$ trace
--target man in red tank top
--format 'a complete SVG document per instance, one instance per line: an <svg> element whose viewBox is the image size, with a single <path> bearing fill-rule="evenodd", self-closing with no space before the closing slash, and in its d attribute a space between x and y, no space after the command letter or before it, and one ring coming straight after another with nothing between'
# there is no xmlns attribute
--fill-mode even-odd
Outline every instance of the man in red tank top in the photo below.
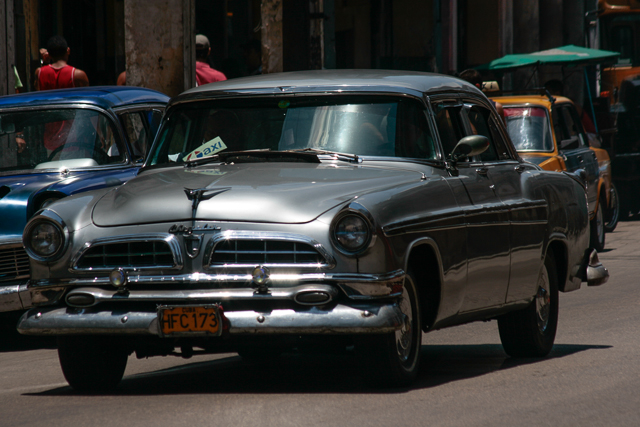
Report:
<svg viewBox="0 0 640 427"><path fill-rule="evenodd" d="M50 38L47 44L47 52L52 62L36 70L36 86L37 90L45 90L67 88L89 86L89 81L85 72L67 64L70 52L69 48L66 41L62 36L57 35Z"/></svg>
<svg viewBox="0 0 640 427"><path fill-rule="evenodd" d="M67 64L70 52L69 48L66 41L62 36L56 35L49 39L47 45L47 53L50 59L51 63L43 66L36 70L36 86L37 90L47 90L78 87L84 87L89 85L89 81L85 72ZM50 154L63 144L66 140L74 120L65 120L65 121L46 123L44 131L44 145Z"/></svg>

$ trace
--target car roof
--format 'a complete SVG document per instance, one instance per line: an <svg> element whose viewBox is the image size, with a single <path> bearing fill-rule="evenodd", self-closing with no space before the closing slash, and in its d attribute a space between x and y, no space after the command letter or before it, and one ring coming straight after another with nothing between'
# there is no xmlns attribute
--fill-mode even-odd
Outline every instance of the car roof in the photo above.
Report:
<svg viewBox="0 0 640 427"><path fill-rule="evenodd" d="M492 96L490 98L506 107L514 105L523 105L527 104L541 106L549 110L553 104L564 103L572 103L571 99L561 96L554 96L555 101L552 103L547 96L539 95L515 95L511 96L500 96L496 97Z"/></svg>
<svg viewBox="0 0 640 427"><path fill-rule="evenodd" d="M69 104L80 103L93 105L107 109L134 104L157 103L167 103L170 97L158 91L145 88L122 86L89 86L89 87L53 90L28 92L23 94L0 96L0 109L9 108Z"/></svg>
<svg viewBox="0 0 640 427"><path fill-rule="evenodd" d="M171 104L191 99L200 99L218 95L241 94L250 95L276 93L281 94L329 91L342 92L378 92L403 93L412 92L416 95L423 93L433 94L440 92L465 92L476 95L483 93L473 85L463 80L454 77L431 73L421 72L390 70L315 70L266 74L234 79L208 84L191 89L172 99Z"/></svg>

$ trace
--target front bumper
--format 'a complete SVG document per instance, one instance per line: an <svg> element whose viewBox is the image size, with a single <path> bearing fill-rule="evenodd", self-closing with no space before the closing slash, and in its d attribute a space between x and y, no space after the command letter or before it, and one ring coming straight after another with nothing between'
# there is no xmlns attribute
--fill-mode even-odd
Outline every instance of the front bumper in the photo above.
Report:
<svg viewBox="0 0 640 427"><path fill-rule="evenodd" d="M313 307L303 307L299 309L276 309L268 311L225 311L224 315L229 320L229 334L351 334L391 332L401 328L405 319L396 302L378 303L335 304L331 308ZM58 307L36 307L24 314L18 323L18 331L24 335L109 334L114 335L151 335L160 336L157 313L148 311L118 310L101 310L97 307L73 308L56 306Z"/></svg>
<svg viewBox="0 0 640 427"><path fill-rule="evenodd" d="M0 284L0 312L18 311L31 307L31 298L29 290L27 288L28 281L23 281L21 282L14 282L10 284Z"/></svg>

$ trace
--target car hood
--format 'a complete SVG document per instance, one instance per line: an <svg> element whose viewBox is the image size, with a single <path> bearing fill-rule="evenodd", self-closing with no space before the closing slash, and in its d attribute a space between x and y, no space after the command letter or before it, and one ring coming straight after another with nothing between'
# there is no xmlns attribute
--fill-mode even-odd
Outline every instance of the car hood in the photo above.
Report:
<svg viewBox="0 0 640 427"><path fill-rule="evenodd" d="M56 173L12 175L6 176L0 176L0 215L3 219L0 222L0 232L1 240L8 239L18 239L22 236L22 232L27 221L27 210L28 204L32 195L40 190L61 180L61 174L57 172Z"/></svg>
<svg viewBox="0 0 640 427"><path fill-rule="evenodd" d="M387 188L405 182L419 182L421 175L415 171L354 165L290 163L253 163L249 164L228 164L196 167L188 169L180 167L147 171L108 193L96 204L93 214L93 222L99 226L110 226L182 221L191 219L204 220L279 223L303 223L311 221L324 212L346 201L374 190ZM188 198L186 189L193 190L203 189L199 203Z"/></svg>

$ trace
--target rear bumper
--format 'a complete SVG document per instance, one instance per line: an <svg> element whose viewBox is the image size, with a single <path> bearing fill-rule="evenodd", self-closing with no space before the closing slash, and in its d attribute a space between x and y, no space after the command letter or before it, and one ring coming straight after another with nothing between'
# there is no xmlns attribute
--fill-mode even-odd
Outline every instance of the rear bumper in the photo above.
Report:
<svg viewBox="0 0 640 427"><path fill-rule="evenodd" d="M383 333L397 330L402 326L404 317L396 303L379 304L358 304L349 305L338 304L329 309L317 307L308 307L299 309L277 309L266 312L251 311L225 311L224 315L229 320L229 334L344 334ZM99 310L95 307L80 309L57 307L36 307L24 314L18 323L18 332L27 335L64 335L77 334L152 335L159 336L159 326L156 312L118 310L114 311Z"/></svg>

